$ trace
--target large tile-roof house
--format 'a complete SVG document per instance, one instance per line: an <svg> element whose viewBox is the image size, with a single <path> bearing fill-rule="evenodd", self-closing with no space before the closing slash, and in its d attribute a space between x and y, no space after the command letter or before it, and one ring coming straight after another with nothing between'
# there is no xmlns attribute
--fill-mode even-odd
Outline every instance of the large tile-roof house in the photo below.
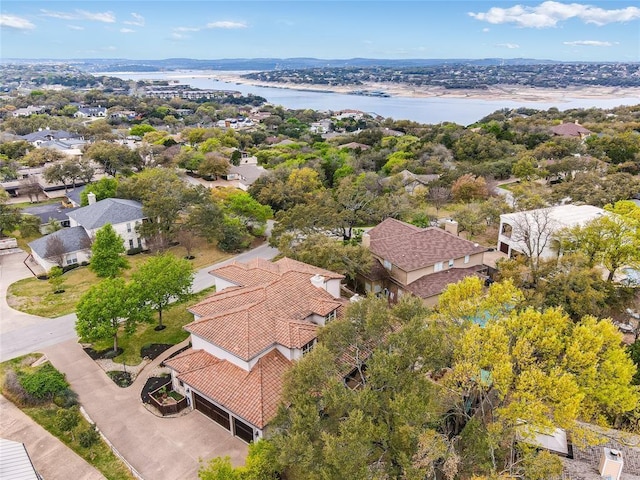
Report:
<svg viewBox="0 0 640 480"><path fill-rule="evenodd" d="M293 363L313 348L316 341L318 328L339 315L345 303L340 297L340 281L344 276L286 258L273 263L258 258L246 264L234 263L216 269L209 273L215 276L216 293L190 308L195 320L184 327L191 335L192 347L164 363L171 369L173 388L188 397L191 407L202 412L236 436L248 442L263 436L266 428L275 415L280 398L284 375Z"/></svg>
<svg viewBox="0 0 640 480"><path fill-rule="evenodd" d="M374 266L370 272L361 273L366 293L386 294L391 301L397 301L402 295L410 293L422 298L429 305L435 304L439 295L449 283L454 283L469 275L481 275L486 269L483 263L486 247L480 245L456 236L437 227L421 228L390 218L388 218L363 235L363 245L369 248L374 257Z"/></svg>
<svg viewBox="0 0 640 480"><path fill-rule="evenodd" d="M67 265L89 261L91 239L95 237L96 232L106 224L111 224L117 234L122 237L125 249L146 248L145 242L138 232L136 227L144 221L145 217L142 211L142 204L136 201L114 198L109 198L96 202L94 193L88 193L89 205L69 211L66 215L68 216L70 228L60 230L30 243L33 259L47 272L58 263L53 260L47 251L47 241L52 235L61 238L65 247L63 265Z"/></svg>

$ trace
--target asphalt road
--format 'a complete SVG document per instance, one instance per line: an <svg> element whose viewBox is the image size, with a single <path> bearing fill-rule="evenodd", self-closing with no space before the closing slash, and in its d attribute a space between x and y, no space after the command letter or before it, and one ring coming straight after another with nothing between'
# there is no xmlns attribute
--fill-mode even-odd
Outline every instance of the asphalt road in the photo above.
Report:
<svg viewBox="0 0 640 480"><path fill-rule="evenodd" d="M6 301L6 293L9 285L22 278L28 278L31 274L21 262L27 255L23 252L0 256L0 361L5 361L29 353L38 351L45 347L51 346L65 341L77 338L74 327L77 315L71 314L52 319L25 314L9 307ZM278 254L278 250L265 244L223 262L198 270L194 276L193 291L198 292L214 285L214 279L208 272L214 268L234 261L245 262L255 258L271 259Z"/></svg>

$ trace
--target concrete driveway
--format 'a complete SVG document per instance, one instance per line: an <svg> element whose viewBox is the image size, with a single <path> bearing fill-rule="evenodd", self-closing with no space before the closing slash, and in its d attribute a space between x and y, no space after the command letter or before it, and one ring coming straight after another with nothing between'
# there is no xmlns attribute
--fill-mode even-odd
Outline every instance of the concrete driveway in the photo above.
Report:
<svg viewBox="0 0 640 480"><path fill-rule="evenodd" d="M183 416L168 418L157 417L143 406L140 399L142 385L137 383L127 388L121 388L115 385L95 362L89 358L74 339L44 349L45 354L56 368L65 374L73 390L78 394L80 402L96 425L143 478L157 480L196 479L200 458L206 461L210 458L229 455L234 466L244 464L248 448L246 444L199 412L193 411Z"/></svg>

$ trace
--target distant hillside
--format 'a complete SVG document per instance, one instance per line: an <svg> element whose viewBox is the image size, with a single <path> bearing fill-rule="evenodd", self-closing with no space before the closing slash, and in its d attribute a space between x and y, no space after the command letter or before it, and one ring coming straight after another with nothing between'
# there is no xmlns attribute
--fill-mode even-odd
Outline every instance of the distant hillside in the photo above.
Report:
<svg viewBox="0 0 640 480"><path fill-rule="evenodd" d="M70 60L36 59L4 59L2 63L50 63L58 61L64 63L71 63L83 70L90 72L101 71L105 72L128 71L199 70L256 70L263 71L313 68L370 67L385 67L390 68L427 66L451 64L476 65L480 66L503 65L529 65L562 63L557 61L534 59L502 59L498 58L476 59L404 59L400 60L359 58L345 59L289 58L284 59L272 58L204 60L184 58L172 58L159 60L99 59L74 59Z"/></svg>

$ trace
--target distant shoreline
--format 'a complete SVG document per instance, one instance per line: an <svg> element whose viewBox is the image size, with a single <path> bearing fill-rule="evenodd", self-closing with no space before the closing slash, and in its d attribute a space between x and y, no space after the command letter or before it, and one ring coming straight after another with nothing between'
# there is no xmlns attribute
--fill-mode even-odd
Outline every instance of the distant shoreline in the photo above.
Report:
<svg viewBox="0 0 640 480"><path fill-rule="evenodd" d="M637 97L640 104L640 87L631 88L609 87L571 87L564 89L536 88L523 87L519 85L503 85L492 87L486 90L472 89L446 89L442 87L422 86L417 86L395 83L366 83L362 85L340 86L326 86L314 84L301 84L278 82L265 82L248 79L240 76L245 73L217 71L208 75L191 75L198 77L212 77L223 82L236 83L263 87L278 88L329 93L352 94L358 90L383 91L394 97L421 98L455 98L460 99L467 98L481 100L508 100L526 102L562 102L568 99L617 98L624 98Z"/></svg>
<svg viewBox="0 0 640 480"><path fill-rule="evenodd" d="M179 81L194 78L207 78L227 83L278 89L285 89L319 93L352 94L360 90L379 91L385 92L392 97L413 98L469 99L491 101L506 101L540 103L562 103L576 99L596 99L637 98L637 103L640 104L640 87L605 87L601 86L583 87L570 87L562 89L523 87L519 85L503 85L493 86L486 89L447 89L443 87L425 86L418 86L396 83L365 83L360 85L332 86L278 82L268 82L248 79L241 76L254 71L230 71L176 70L174 71L156 71L142 72L136 71L96 72L92 75L135 75L143 79L146 74L150 76L161 74Z"/></svg>

